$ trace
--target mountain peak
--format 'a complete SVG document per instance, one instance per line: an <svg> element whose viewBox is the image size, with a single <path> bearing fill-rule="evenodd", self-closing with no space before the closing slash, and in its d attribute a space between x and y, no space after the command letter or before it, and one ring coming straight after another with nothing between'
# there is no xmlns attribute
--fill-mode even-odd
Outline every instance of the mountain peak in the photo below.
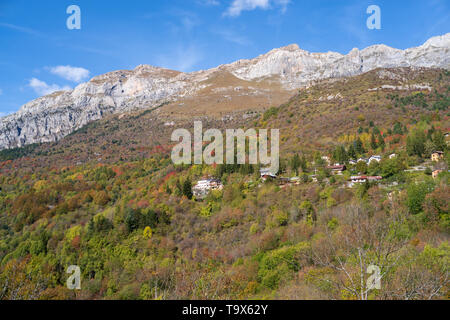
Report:
<svg viewBox="0 0 450 320"><path fill-rule="evenodd" d="M293 44L273 50L254 59L239 61L208 70L191 73L185 73L147 65L139 65L133 70L120 70L97 76L85 83L79 85L72 91L61 92L42 97L28 103L18 112L0 119L0 149L19 147L31 143L56 141L92 121L100 119L106 115L125 112L137 109L147 109L169 101L203 99L205 90L212 92L216 104L228 102L230 95L224 94L219 96L218 92L241 92L237 88L246 88L244 92L239 94L240 99L246 96L258 96L260 106L266 103L273 103L271 96L276 92L284 97L299 89L319 80L354 76L378 68L415 67L438 68L450 69L450 32L448 34L431 38L420 47L403 50L396 49L383 45L375 45L362 50L353 49L346 56L336 52L320 53L312 53L300 49L298 45Z"/></svg>
<svg viewBox="0 0 450 320"><path fill-rule="evenodd" d="M447 46L445 47L450 47L450 33L446 33L448 34L433 37L429 39L424 43L423 47L428 47L432 46L437 47L442 47Z"/></svg>
<svg viewBox="0 0 450 320"><path fill-rule="evenodd" d="M279 50L288 51L296 51L300 50L300 46L299 48L298 44L292 44L279 48Z"/></svg>

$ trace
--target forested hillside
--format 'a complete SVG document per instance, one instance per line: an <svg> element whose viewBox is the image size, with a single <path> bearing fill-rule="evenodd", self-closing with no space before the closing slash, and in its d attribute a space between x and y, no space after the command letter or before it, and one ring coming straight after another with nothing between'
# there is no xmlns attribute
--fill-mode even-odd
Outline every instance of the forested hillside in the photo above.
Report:
<svg viewBox="0 0 450 320"><path fill-rule="evenodd" d="M285 103L260 112L250 108L225 116L200 118L205 128L280 128L280 169L276 179L262 179L259 165L173 165L170 155L171 147L170 134L177 127L192 128L194 119L176 118L162 104L156 117L153 111L111 116L88 125L60 141L0 152L0 299L447 299L449 295L450 236L449 195L449 137L450 73L443 69L377 69L355 77L322 82L300 91ZM208 177L220 179L224 187L210 192L204 199L196 198L191 190L197 181ZM66 268L78 264L82 273L81 290L68 290ZM367 291L368 266L379 267L381 286ZM349 184L354 176L381 177L377 181ZM333 164L346 165L342 172L335 173ZM382 161L356 161L378 155ZM430 159L439 150L437 161Z"/></svg>

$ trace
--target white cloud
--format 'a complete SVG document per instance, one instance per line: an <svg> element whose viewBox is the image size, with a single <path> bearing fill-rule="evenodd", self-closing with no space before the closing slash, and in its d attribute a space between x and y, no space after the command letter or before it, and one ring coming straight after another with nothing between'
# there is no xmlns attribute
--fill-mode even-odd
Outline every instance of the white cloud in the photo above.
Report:
<svg viewBox="0 0 450 320"><path fill-rule="evenodd" d="M220 5L220 2L217 0L199 0L196 2L202 5L209 6L215 6Z"/></svg>
<svg viewBox="0 0 450 320"><path fill-rule="evenodd" d="M282 12L286 11L287 6L290 2L290 0L234 0L230 6L225 13L226 16L236 17L240 15L242 11L251 11L259 8L260 9L266 10L274 6L281 7Z"/></svg>
<svg viewBox="0 0 450 320"><path fill-rule="evenodd" d="M50 72L53 74L57 75L67 80L75 82L80 82L88 77L90 73L89 70L83 68L77 67L73 67L69 65L65 66L58 66L50 68Z"/></svg>
<svg viewBox="0 0 450 320"><path fill-rule="evenodd" d="M0 97L3 93L3 91L4 90L0 89Z"/></svg>
<svg viewBox="0 0 450 320"><path fill-rule="evenodd" d="M47 84L47 83L36 78L32 78L29 82L29 84L28 84L37 94L42 95L47 95L57 91L68 90L70 90L73 89L68 86L60 87L59 85L55 84Z"/></svg>

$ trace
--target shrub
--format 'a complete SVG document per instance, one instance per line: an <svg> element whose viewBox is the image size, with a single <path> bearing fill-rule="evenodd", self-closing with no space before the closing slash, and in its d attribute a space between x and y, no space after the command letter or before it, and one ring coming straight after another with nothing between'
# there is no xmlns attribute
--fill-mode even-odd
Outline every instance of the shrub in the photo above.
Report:
<svg viewBox="0 0 450 320"><path fill-rule="evenodd" d="M300 270L300 255L306 251L308 247L307 243L302 242L296 245L283 247L266 253L262 258L259 265L258 277L262 285L272 289L276 289L280 281L284 279L288 279L293 276L293 272Z"/></svg>
<svg viewBox="0 0 450 320"><path fill-rule="evenodd" d="M417 184L414 183L410 184L407 190L407 205L409 209L412 214L417 214L422 212L424 200L428 193L432 192L433 188L433 183L422 182Z"/></svg>
<svg viewBox="0 0 450 320"><path fill-rule="evenodd" d="M107 193L106 192L102 190L103 191L96 192L93 198L94 203L101 206L105 206L110 200L110 199Z"/></svg>

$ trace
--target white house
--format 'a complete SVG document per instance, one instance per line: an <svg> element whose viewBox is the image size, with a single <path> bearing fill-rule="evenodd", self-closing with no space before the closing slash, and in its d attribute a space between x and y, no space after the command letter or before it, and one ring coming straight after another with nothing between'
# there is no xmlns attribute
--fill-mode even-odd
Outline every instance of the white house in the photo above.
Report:
<svg viewBox="0 0 450 320"><path fill-rule="evenodd" d="M371 182L379 181L383 179L382 178L381 176L351 176L350 180L348 184L349 187L353 187L355 184L364 183L368 181Z"/></svg>
<svg viewBox="0 0 450 320"><path fill-rule="evenodd" d="M327 156L322 156L321 159L328 165L330 165L331 161L330 163L330 158Z"/></svg>
<svg viewBox="0 0 450 320"><path fill-rule="evenodd" d="M207 180L202 180L198 181L196 185L193 188L193 192L194 196L198 197L202 197L206 196L209 192L211 190L221 190L223 189L223 185L220 180L216 179L205 179Z"/></svg>
<svg viewBox="0 0 450 320"><path fill-rule="evenodd" d="M331 173L335 175L342 175L343 171L347 170L345 165L340 165L338 164L333 166L328 166L327 169L331 170Z"/></svg>
<svg viewBox="0 0 450 320"><path fill-rule="evenodd" d="M260 174L261 178L265 181L268 178L273 178L273 179L277 178L277 175L271 172L270 169L271 168L261 168L260 170Z"/></svg>
<svg viewBox="0 0 450 320"><path fill-rule="evenodd" d="M367 163L370 165L371 162L375 161L380 162L381 160L381 156L377 155L373 155L375 156L371 156L368 160Z"/></svg>
<svg viewBox="0 0 450 320"><path fill-rule="evenodd" d="M363 162L368 163L368 159L366 158L360 158L355 162L359 163L357 162Z"/></svg>

